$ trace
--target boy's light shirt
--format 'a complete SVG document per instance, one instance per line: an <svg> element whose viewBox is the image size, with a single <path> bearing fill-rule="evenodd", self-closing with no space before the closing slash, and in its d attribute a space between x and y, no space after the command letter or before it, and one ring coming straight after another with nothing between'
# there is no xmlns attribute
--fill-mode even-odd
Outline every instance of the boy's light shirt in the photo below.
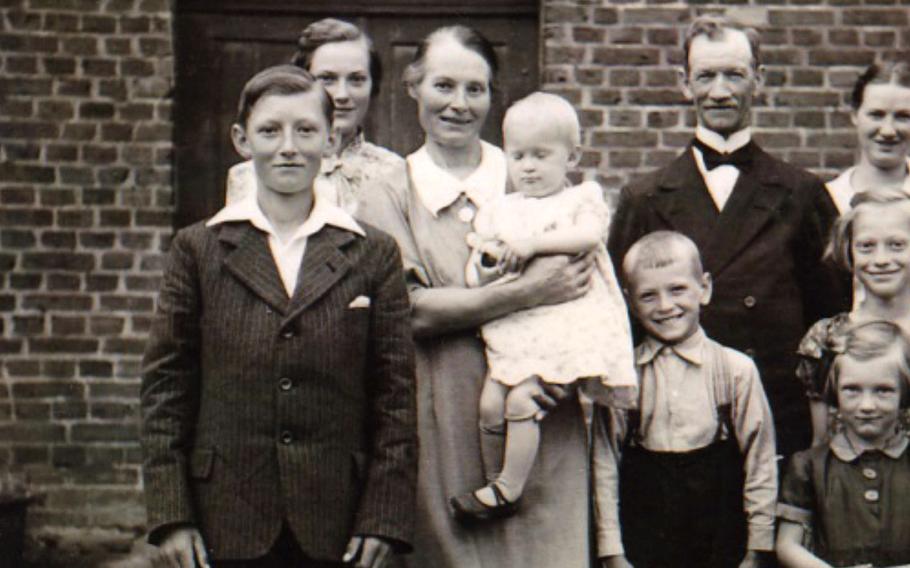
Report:
<svg viewBox="0 0 910 568"><path fill-rule="evenodd" d="M724 165L716 167L710 171L706 168L702 152L696 147L692 148L695 161L718 211L722 211L733 190L739 176L740 171L734 165ZM729 154L741 148L751 141L751 131L748 127L737 132L725 139L718 134L699 125L696 128L695 137L706 145L722 154Z"/></svg>
<svg viewBox="0 0 910 568"><path fill-rule="evenodd" d="M283 242L279 239L273 226L259 207L256 192L251 192L241 199L224 207L205 224L208 228L224 222L246 221L267 234L269 247L288 297L293 296L308 237L318 232L327 224L364 236L364 231L350 215L333 204L331 197L332 189L325 180L317 178L313 186L314 203L309 216L288 240Z"/></svg>
<svg viewBox="0 0 910 568"><path fill-rule="evenodd" d="M648 336L636 349L636 361L640 374L641 445L650 451L665 452L688 452L713 443L718 421L711 379L704 370L714 367L709 360L717 351L715 347L723 349L736 387L732 403L733 411L734 434L744 457L744 504L748 525L748 549L770 551L774 544L774 515L777 492L777 469L773 423L756 366L746 355L728 350L711 341L700 327L695 334L676 345L666 345ZM595 512L599 557L623 554L618 514L619 464L627 433L626 413L611 411L602 413L607 420L596 420L594 426L593 466L595 481Z"/></svg>
<svg viewBox="0 0 910 568"><path fill-rule="evenodd" d="M422 204L436 217L441 210L451 205L464 193L476 208L501 195L506 184L507 173L505 156L499 148L481 140L481 161L477 168L466 178L462 180L435 164L424 146L408 156L407 161L413 187Z"/></svg>

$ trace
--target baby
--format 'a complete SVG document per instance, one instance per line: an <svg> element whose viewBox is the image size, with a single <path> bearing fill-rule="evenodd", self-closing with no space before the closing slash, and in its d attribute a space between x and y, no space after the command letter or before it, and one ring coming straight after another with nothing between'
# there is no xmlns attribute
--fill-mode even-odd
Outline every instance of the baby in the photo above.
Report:
<svg viewBox="0 0 910 568"><path fill-rule="evenodd" d="M559 96L537 92L515 103L505 114L503 131L508 173L513 192L481 207L474 222L475 232L467 237L473 250L465 274L469 286L493 285L517 276L528 261L538 255L593 254L596 265L588 288L576 300L517 312L481 326L489 369L480 400L481 451L488 485L450 500L457 519L468 522L507 516L514 513L536 457L540 436L535 396L542 391L541 382L571 386L580 381L586 393L599 402L628 406L636 400L637 388L627 310L604 245L610 218L600 185L592 181L573 186L566 182L566 172L579 161L580 127L574 108Z"/></svg>

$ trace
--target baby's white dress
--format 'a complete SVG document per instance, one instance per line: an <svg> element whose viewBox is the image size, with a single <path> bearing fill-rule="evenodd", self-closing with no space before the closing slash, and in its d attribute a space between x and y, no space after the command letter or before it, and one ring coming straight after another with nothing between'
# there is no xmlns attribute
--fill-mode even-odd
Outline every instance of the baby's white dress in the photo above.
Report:
<svg viewBox="0 0 910 568"><path fill-rule="evenodd" d="M516 312L484 324L481 331L485 344L490 378L512 387L535 374L548 383L569 384L581 378L598 378L601 384L612 389L638 386L633 359L633 348L627 309L605 246L601 243L595 251L596 266L589 291L580 298L560 304L542 306ZM594 214L601 222L605 241L611 218L600 185L595 182L586 182L579 185L568 187L557 194L541 198L527 197L520 193L510 193L481 207L474 221L475 236L468 237L474 251L466 269L470 279L480 271L489 270L480 265L482 242L506 237L516 239L538 235L554 229L572 226L581 213ZM508 274L491 286L511 278Z"/></svg>

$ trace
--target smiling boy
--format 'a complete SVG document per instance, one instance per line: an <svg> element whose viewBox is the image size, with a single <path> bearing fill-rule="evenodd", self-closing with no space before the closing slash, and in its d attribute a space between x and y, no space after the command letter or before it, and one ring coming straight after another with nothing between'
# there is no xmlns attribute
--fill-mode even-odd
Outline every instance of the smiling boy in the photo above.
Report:
<svg viewBox="0 0 910 568"><path fill-rule="evenodd" d="M407 299L398 247L389 236L356 221L321 195L316 181L332 118L332 101L310 74L295 66L277 66L256 74L244 87L232 136L237 152L254 163L257 190L207 220L178 231L173 240L143 368L141 393L145 482L151 542L160 545L172 566L191 568L206 566L251 568L355 566L381 568L392 550L408 550L414 504L416 461L414 362Z"/></svg>
<svg viewBox="0 0 910 568"><path fill-rule="evenodd" d="M622 263L629 304L647 334L635 353L641 384L638 410L598 409L594 427L595 506L599 552L604 568L676 568L752 568L760 565L760 553L773 550L774 508L778 486L773 423L756 367L750 358L709 339L699 325L700 310L709 303L713 287L709 273L704 272L696 245L681 233L659 230L640 239L630 249Z"/></svg>

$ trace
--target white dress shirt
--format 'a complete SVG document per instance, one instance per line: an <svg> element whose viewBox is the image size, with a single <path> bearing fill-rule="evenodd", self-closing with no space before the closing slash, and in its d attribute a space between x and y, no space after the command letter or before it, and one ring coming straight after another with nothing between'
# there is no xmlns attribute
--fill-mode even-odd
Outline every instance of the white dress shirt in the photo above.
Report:
<svg viewBox="0 0 910 568"><path fill-rule="evenodd" d="M314 204L307 218L287 240L280 239L273 225L264 214L259 205L256 191L250 192L240 199L224 207L205 224L209 227L226 222L246 221L267 234L269 247L288 297L292 297L295 291L308 237L316 233L328 224L365 236L364 231L350 215L334 204L331 198L334 188L326 187L327 181L317 178L313 185Z"/></svg>
<svg viewBox="0 0 910 568"><path fill-rule="evenodd" d="M701 173L710 194L718 210L722 211L734 188L740 172L734 165L724 165L718 166L711 170L707 170L701 150L697 147L693 147L693 152L697 167ZM701 126L697 126L695 134L698 140L722 154L729 154L741 148L751 141L751 132L748 127L733 134L725 139L718 134Z"/></svg>

